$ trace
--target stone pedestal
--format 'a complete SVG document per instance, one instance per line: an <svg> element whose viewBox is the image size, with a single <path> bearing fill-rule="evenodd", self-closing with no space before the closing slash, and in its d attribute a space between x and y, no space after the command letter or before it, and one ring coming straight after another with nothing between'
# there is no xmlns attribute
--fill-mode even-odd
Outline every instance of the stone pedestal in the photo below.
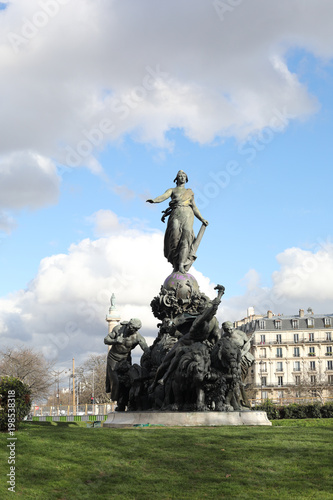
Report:
<svg viewBox="0 0 333 500"><path fill-rule="evenodd" d="M107 420L103 423L103 427L130 427L136 425L143 425L174 426L219 426L242 425L252 426L253 425L273 425L268 419L266 412L255 411L233 412L168 412L148 411L146 412L113 412L108 414Z"/></svg>

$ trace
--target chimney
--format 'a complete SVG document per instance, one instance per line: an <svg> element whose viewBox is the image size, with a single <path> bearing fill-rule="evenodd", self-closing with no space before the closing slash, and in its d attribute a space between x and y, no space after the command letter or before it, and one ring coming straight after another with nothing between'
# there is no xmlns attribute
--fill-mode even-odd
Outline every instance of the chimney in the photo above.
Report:
<svg viewBox="0 0 333 500"><path fill-rule="evenodd" d="M299 317L302 318L304 317L304 310L303 309L299 309Z"/></svg>
<svg viewBox="0 0 333 500"><path fill-rule="evenodd" d="M273 315L272 311L268 310L267 312L267 316L268 318L272 318L273 316Z"/></svg>

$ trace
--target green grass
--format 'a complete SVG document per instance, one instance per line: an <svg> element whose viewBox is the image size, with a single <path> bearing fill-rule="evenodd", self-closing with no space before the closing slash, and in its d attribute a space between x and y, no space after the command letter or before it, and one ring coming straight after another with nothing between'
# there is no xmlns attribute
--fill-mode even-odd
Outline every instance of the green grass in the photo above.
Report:
<svg viewBox="0 0 333 500"><path fill-rule="evenodd" d="M16 434L16 494L24 499L122 499L224 499L333 499L332 457L333 419L293 420L277 421L270 427L165 428L155 427L122 429L86 428L85 423L41 422L24 423ZM7 492L6 475L9 471L6 433L0 436L0 498L11 498L12 493Z"/></svg>

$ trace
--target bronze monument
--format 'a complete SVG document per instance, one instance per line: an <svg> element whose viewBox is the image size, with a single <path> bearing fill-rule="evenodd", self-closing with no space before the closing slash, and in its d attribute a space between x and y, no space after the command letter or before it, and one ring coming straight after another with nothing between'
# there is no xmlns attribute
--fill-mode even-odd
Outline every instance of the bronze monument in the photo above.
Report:
<svg viewBox="0 0 333 500"><path fill-rule="evenodd" d="M112 346L108 355L106 390L111 393L111 398L118 401L118 411L138 411L213 412L250 411L244 388L244 379L254 359L249 351L250 340L245 333L234 329L232 323L226 322L220 327L216 316L225 288L221 285L216 286L217 296L211 299L201 292L196 279L188 272L195 259L197 250L208 222L203 218L195 203L193 191L184 187L189 177L180 169L175 179L176 187L168 189L165 193L153 199L147 199L148 203L159 203L171 198L168 208L163 211L162 221L168 218L164 241L164 255L173 267L173 271L165 280L158 295L153 298L151 305L154 316L159 320L157 336L152 346L148 347L144 339L138 332L142 324L138 319L122 323L114 328L105 339L105 343ZM131 351L138 344L143 350L140 365L131 363ZM194 216L203 223L196 238L193 229Z"/></svg>

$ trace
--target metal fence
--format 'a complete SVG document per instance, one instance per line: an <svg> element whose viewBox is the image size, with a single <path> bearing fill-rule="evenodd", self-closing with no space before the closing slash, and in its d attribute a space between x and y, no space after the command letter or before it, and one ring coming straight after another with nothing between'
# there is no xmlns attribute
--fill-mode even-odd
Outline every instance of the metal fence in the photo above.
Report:
<svg viewBox="0 0 333 500"><path fill-rule="evenodd" d="M63 416L70 416L99 415L106 415L111 412L115 411L116 403L112 402L111 403L101 404L85 404L73 406L69 405L49 406L39 405L34 405L31 410L31 416L35 417L52 416L58 417Z"/></svg>
<svg viewBox="0 0 333 500"><path fill-rule="evenodd" d="M56 417L65 416L89 416L93 415L97 416L108 415L109 412L115 412L116 402L113 402L105 404L86 404L73 406L69 405L51 406L40 406L36 405L32 407L31 412L32 417L52 416ZM324 404L327 403L333 403L333 397L317 398L319 397L285 397L283 398L269 398L270 401L274 404L282 406L296 403L297 404L310 404L315 402ZM255 399L250 399L249 401L252 407L263 404L269 400L266 398L257 398Z"/></svg>

